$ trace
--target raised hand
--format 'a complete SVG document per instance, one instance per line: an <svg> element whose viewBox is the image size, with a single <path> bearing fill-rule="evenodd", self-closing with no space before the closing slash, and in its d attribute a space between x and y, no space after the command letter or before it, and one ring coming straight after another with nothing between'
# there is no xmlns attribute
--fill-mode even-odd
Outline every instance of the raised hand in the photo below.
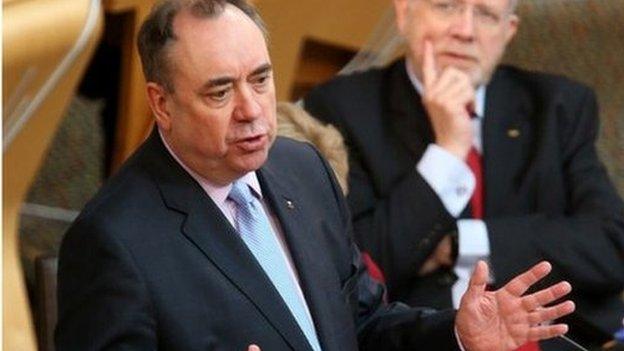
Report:
<svg viewBox="0 0 624 351"><path fill-rule="evenodd" d="M496 351L513 350L529 341L537 341L562 335L567 332L569 326L562 324L541 325L541 323L557 319L574 311L575 307L573 301L565 301L549 307L544 306L568 294L571 290L571 285L567 282L561 282L529 295L522 296L531 286L544 277L551 271L551 265L547 262L541 262L513 279L500 289L495 291L485 291L486 283L488 279L488 268L484 261L479 261L471 278L468 289L462 298L456 320L457 333L462 344L467 351Z"/></svg>
<svg viewBox="0 0 624 351"><path fill-rule="evenodd" d="M440 72L436 66L433 46L428 40L425 45L422 70L423 76L423 92L422 101L428 113L435 136L435 143L463 161L466 157L472 144L472 126L470 120L470 113L474 110L475 98L475 90L468 75L464 72L452 66L447 67Z"/></svg>

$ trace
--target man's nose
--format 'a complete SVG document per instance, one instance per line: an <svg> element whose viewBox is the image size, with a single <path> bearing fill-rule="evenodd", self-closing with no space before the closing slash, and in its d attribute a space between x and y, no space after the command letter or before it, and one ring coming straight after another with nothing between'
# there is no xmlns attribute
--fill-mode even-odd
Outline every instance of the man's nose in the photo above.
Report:
<svg viewBox="0 0 624 351"><path fill-rule="evenodd" d="M234 116L240 120L252 120L258 117L261 113L261 107L259 102L258 97L252 89L247 87L245 87L240 89L237 98L237 104L235 108Z"/></svg>
<svg viewBox="0 0 624 351"><path fill-rule="evenodd" d="M459 39L466 41L471 41L475 38L476 25L476 21L474 8L467 6L454 18L451 28L452 35Z"/></svg>

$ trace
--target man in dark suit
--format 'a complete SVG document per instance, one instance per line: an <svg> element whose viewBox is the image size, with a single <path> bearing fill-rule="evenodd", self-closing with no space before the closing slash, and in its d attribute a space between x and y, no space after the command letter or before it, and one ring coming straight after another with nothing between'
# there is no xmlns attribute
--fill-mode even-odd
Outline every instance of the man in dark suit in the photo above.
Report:
<svg viewBox="0 0 624 351"><path fill-rule="evenodd" d="M242 1L197 0L170 0L157 5L139 32L139 45L147 82L147 95L158 126L144 144L88 204L64 238L60 254L58 290L60 312L55 342L59 350L258 350L258 346L265 350L395 350L406 349L457 350L460 342L466 350L506 350L523 342L561 335L567 331L565 324L542 326L538 323L572 312L573 302L542 307L567 294L571 287L566 281L533 294L524 295L525 291L549 272L551 265L542 262L497 291L486 291L487 265L480 263L458 313L409 308L400 304L387 305L383 298L384 287L369 278L360 261L358 250L350 237L350 219L345 201L329 167L312 146L285 139L275 139L275 94L268 52L257 13Z"/></svg>
<svg viewBox="0 0 624 351"><path fill-rule="evenodd" d="M539 260L553 261L555 277L573 282L579 315L610 332L616 331L624 316L621 294L624 284L624 208L596 154L594 144L598 129L596 100L590 89L564 78L498 65L506 46L516 33L519 20L514 13L516 0L394 0L398 28L408 47L406 57L387 67L339 77L313 90L304 100L305 108L314 116L339 128L346 140L350 155L349 197L356 241L382 267L391 299L444 308L458 305L476 261L484 258L492 263L495 287Z"/></svg>

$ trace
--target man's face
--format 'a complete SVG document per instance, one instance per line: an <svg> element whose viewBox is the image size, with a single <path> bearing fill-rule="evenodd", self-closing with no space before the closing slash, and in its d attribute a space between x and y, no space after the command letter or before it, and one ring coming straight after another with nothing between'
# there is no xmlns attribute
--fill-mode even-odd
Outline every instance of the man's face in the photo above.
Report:
<svg viewBox="0 0 624 351"><path fill-rule="evenodd" d="M504 52L506 46L516 33L518 22L518 17L511 13L509 0L394 0L398 28L408 44L408 56L411 62L413 70L422 82L422 70L424 43L429 40L433 45L436 67L440 73L446 67L453 66L467 73L475 86L487 83Z"/></svg>
<svg viewBox="0 0 624 351"><path fill-rule="evenodd" d="M275 138L276 122L275 92L269 55L263 34L253 21L233 5L226 5L224 12L214 19L196 18L185 12L178 14L174 20L173 27L177 38L168 49L169 76L173 85L173 92L167 92L160 86L154 83L148 83L148 93L159 127L168 143L185 164L205 178L218 184L225 185L245 174L261 167L267 158L268 151Z"/></svg>

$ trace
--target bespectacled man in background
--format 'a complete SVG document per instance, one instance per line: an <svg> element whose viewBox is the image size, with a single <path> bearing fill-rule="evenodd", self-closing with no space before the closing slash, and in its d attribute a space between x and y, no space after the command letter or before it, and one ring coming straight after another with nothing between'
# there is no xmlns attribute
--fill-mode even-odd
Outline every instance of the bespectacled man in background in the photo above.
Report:
<svg viewBox="0 0 624 351"><path fill-rule="evenodd" d="M348 202L352 213L355 238L361 249L367 252L383 271L390 299L445 308L459 305L476 262L483 258L492 264L494 286L498 286L536 262L546 259L553 263L554 277L570 281L575 287L573 295L578 307L576 314L612 334L621 324L624 308L621 293L624 287L624 207L598 158L594 145L598 131L598 111L594 93L585 86L562 77L527 71L499 64L507 46L517 32L519 25L515 0L394 0L397 26L407 45L406 56L386 67L339 77L313 90L304 100L305 108L314 116L337 127L342 132L349 150L350 166Z"/></svg>

